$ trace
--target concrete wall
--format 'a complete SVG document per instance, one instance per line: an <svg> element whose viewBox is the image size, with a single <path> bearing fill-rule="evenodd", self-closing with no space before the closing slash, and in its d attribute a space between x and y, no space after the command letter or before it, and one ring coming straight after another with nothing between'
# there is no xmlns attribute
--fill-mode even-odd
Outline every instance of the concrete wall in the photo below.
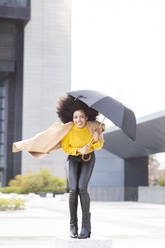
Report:
<svg viewBox="0 0 165 248"><path fill-rule="evenodd" d="M144 186L148 186L148 156L144 156L142 157L138 157L125 159L125 164L124 168L125 168L124 174L125 174L124 182L126 187L131 187Z"/></svg>
<svg viewBox="0 0 165 248"><path fill-rule="evenodd" d="M89 183L90 186L106 186L119 187L124 186L124 160L102 148L101 150L95 150L96 158L95 166L92 174L91 179Z"/></svg>
<svg viewBox="0 0 165 248"><path fill-rule="evenodd" d="M70 52L71 48L70 39L71 0L36 0L31 2L31 19L25 29L24 52L24 78L23 101L23 139L29 138L37 133L46 129L54 122L59 121L56 114L56 103L59 97L60 96L65 94L65 92L70 90L71 83L70 74ZM29 168L36 172L41 167L45 167L51 171L55 175L65 177L65 172L64 168L65 164L65 157L62 152L57 151L47 155L43 160L37 160L27 153L23 152L22 155L22 173L26 173Z"/></svg>
<svg viewBox="0 0 165 248"><path fill-rule="evenodd" d="M91 201L124 201L124 187L100 187L94 186L96 187L90 187L90 185L88 190L90 197Z"/></svg>
<svg viewBox="0 0 165 248"><path fill-rule="evenodd" d="M124 160L124 176L125 194L124 199L130 201L137 201L138 199L138 186L147 186L148 184L148 156L142 156L144 157L129 158Z"/></svg>
<svg viewBox="0 0 165 248"><path fill-rule="evenodd" d="M163 186L156 186L144 187L140 186L142 187L138 187L138 201L141 202L152 203L165 204L165 187Z"/></svg>
<svg viewBox="0 0 165 248"><path fill-rule="evenodd" d="M95 165L89 184L89 192L91 199L91 200L98 201L98 200L103 201L120 201L124 200L124 160L102 148L101 150L95 150L96 157L96 161Z"/></svg>

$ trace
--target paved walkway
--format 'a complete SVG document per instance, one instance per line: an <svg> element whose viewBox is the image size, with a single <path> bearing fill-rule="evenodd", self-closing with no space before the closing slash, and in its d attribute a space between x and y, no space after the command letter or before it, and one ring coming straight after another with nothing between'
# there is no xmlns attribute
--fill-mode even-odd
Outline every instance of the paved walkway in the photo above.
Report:
<svg viewBox="0 0 165 248"><path fill-rule="evenodd" d="M92 233L90 239L82 240L69 238L69 223L68 194L63 195L65 196L60 195L54 198L44 198L40 197L26 200L26 210L8 211L0 212L0 248L14 248L19 247L23 248L28 247L42 248L44 247L48 248L79 247L86 247L123 248L138 247L142 248L148 245L151 248L160 245L164 246L165 238L165 205L133 202L91 202L91 213ZM78 214L79 218L79 228L81 225L81 216L80 201L79 204Z"/></svg>

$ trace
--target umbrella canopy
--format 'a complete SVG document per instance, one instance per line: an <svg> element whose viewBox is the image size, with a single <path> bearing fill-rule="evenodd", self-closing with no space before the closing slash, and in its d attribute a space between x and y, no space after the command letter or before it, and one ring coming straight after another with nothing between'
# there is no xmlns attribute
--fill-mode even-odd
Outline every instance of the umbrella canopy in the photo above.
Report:
<svg viewBox="0 0 165 248"><path fill-rule="evenodd" d="M121 128L126 135L134 141L135 141L136 137L136 119L135 115L132 110L131 110L115 99L100 92L91 90L77 90L79 91L75 91L67 92L67 94L72 96L80 100L86 104L90 107L96 110L112 121L114 124Z"/></svg>

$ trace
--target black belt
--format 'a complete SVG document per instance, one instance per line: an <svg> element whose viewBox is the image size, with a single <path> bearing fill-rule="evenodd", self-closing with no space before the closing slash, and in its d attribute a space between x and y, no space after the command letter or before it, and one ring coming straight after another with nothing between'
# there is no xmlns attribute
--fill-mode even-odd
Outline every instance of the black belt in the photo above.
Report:
<svg viewBox="0 0 165 248"><path fill-rule="evenodd" d="M88 162L92 157L95 153L93 152L95 151L90 152L92 153L84 154L84 158L85 160L82 159L82 155L76 155L78 156L74 155L68 155L68 156L67 160L72 159L78 162ZM91 157L90 159L88 158ZM85 161L86 160L88 161Z"/></svg>

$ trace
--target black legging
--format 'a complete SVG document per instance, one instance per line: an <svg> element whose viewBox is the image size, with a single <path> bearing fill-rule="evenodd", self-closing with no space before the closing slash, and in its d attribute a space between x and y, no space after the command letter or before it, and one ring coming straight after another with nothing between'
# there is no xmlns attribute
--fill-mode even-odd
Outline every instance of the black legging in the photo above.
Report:
<svg viewBox="0 0 165 248"><path fill-rule="evenodd" d="M78 199L78 195L79 193L82 212L82 216L86 216L89 212L90 208L90 199L89 195L87 191L88 183L91 177L95 162L95 155L94 150L91 154L91 158L88 162L84 162L81 158L81 156L77 156L69 155L68 158L69 164L68 162L67 169L67 176L69 187L69 199L70 219L70 224L73 224L77 222L77 211Z"/></svg>

